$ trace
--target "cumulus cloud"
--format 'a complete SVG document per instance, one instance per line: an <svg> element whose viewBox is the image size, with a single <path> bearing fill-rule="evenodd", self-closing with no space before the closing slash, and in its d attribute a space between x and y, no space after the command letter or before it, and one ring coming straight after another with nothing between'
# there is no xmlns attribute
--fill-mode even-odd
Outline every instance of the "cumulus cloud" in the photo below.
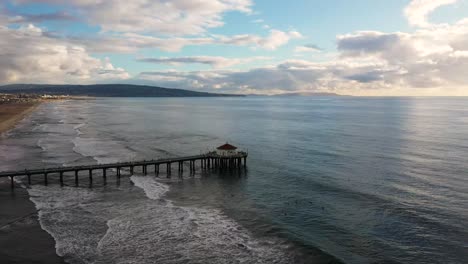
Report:
<svg viewBox="0 0 468 264"><path fill-rule="evenodd" d="M227 58L219 56L200 56L141 58L142 62L165 64L197 63L212 66L212 70L184 72L174 71L151 71L140 73L134 81L150 82L162 86L234 93L273 93L293 91L305 92L322 91L345 93L360 93L364 91L385 91L395 90L467 89L468 80L468 18L452 24L431 24L428 20L428 15L442 5L454 4L457 0L435 0L431 1L413 0L403 11L409 23L417 28L412 32L357 31L336 36L337 54L320 63L303 60L286 60L273 65L241 70L226 70L231 66L256 60L262 57L242 58ZM54 19L66 20L67 15L61 12L41 15L0 16L0 81L8 82L93 82L97 80L129 78L128 73L123 69L114 67L109 60L98 59L89 54L104 52L133 53L142 49L157 49L168 52L176 52L186 46L203 45L231 45L259 49L274 50L302 36L299 32L271 29L265 35L243 34L229 36L209 34L209 29L223 26L222 16L227 12L251 13L251 0L199 0L151 1L147 0L131 1L114 0L104 1L84 0L70 0L66 5L60 0L41 0L59 6L70 5L75 8L74 12L93 25L99 25L102 31L93 37L69 38L53 35L33 25L18 27L8 26L15 21L19 24ZM320 51L319 47L312 44L295 47L294 52L305 52ZM16 0L17 3L36 2L31 0Z"/></svg>
<svg viewBox="0 0 468 264"><path fill-rule="evenodd" d="M363 80L372 81L379 75L384 77L387 83L419 88L424 87L440 87L444 86L451 87L468 84L468 76L462 72L468 72L468 58L466 54L468 46L458 44L464 40L468 40L468 21L461 21L453 25L446 25L436 29L428 30L420 30L413 33L406 33L360 32L338 36L338 45L342 58L352 58L359 60L373 58L379 60L387 68L398 69L390 71L377 67L372 71L360 73L356 80Z"/></svg>
<svg viewBox="0 0 468 264"><path fill-rule="evenodd" d="M1 44L0 80L2 83L17 82L93 82L106 79L113 80L130 77L124 69L114 67L109 60L98 59L89 54L100 53L135 53L142 49L157 49L167 52L176 52L187 46L202 45L230 45L273 50L302 35L295 31L271 30L264 36L251 34L229 36L208 34L208 29L223 26L223 15L228 12L251 13L252 0L176 0L172 1L160 0L123 1L119 0L100 1L88 0L72 0L65 2L57 0L12 0L14 5L46 3L54 6L55 12L34 14L26 13L13 13L5 9L0 10ZM48 21L70 21L100 26L101 32L91 35L67 36L41 29L33 24ZM199 56L195 58L178 58L179 63L200 63L210 65L216 69L261 59L257 57L246 59L231 59L216 57ZM167 60L159 63L172 63Z"/></svg>
<svg viewBox="0 0 468 264"><path fill-rule="evenodd" d="M459 0L414 0L405 8L404 13L407 18L409 23L414 26L423 27L427 27L431 25L428 21L428 15L439 7L456 3Z"/></svg>
<svg viewBox="0 0 468 264"><path fill-rule="evenodd" d="M210 28L220 27L224 24L222 18L223 14L227 12L234 11L246 13L250 13L252 4L250 0L141 0L135 1L113 0L100 1L86 0L70 0L65 3L60 0L17 0L16 3L36 3L40 2L59 5L73 6L76 12L82 14L82 17L92 24L100 26L103 31L112 32L122 32L151 33L173 35L194 35L206 32Z"/></svg>
<svg viewBox="0 0 468 264"><path fill-rule="evenodd" d="M245 93L276 93L292 91L308 92L321 91L344 93L379 93L378 91L415 91L415 89L431 91L444 91L445 95L453 91L466 91L468 83L468 18L449 25L442 25L420 29L412 33L396 32L360 31L337 36L338 55L325 62L314 62L302 60L288 60L270 67L263 67L242 71L150 72L142 73L139 77L143 79L171 86L184 88L191 87L202 90L218 89L219 91Z"/></svg>
<svg viewBox="0 0 468 264"><path fill-rule="evenodd" d="M161 64L204 64L209 65L215 68L223 68L239 64L243 64L257 60L263 60L270 59L267 57L262 57L240 58L229 58L218 56L193 56L189 57L174 57L170 58L166 57L156 58L141 58L137 61L145 62Z"/></svg>
<svg viewBox="0 0 468 264"><path fill-rule="evenodd" d="M24 82L71 83L93 82L108 79L122 79L129 78L129 74L123 69L114 67L108 60L100 60L89 55L84 47L75 45L66 41L48 37L41 29L31 24L15 29L11 29L0 25L0 81L3 83Z"/></svg>

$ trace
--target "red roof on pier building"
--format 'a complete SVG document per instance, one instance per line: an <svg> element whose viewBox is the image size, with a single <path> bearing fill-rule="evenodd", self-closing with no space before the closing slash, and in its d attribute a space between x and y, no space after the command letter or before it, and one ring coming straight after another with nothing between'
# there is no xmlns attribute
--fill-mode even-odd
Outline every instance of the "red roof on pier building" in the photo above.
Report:
<svg viewBox="0 0 468 264"><path fill-rule="evenodd" d="M216 148L219 150L234 150L238 148L234 146L227 143L223 145L222 145Z"/></svg>

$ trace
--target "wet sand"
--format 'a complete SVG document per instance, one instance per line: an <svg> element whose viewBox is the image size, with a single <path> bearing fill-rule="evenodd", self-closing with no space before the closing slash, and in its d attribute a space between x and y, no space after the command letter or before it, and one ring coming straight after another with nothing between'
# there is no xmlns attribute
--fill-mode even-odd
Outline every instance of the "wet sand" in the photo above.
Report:
<svg viewBox="0 0 468 264"><path fill-rule="evenodd" d="M10 183L9 179L0 179L0 262L5 263L65 263L62 258L56 255L55 246L55 241L46 231L42 229L38 220L38 214L34 205L29 199L28 192L17 184L13 191L10 187ZM34 110L41 103L38 101L34 102L29 102L5 104L0 104L0 134L13 128L17 122L21 120Z"/></svg>
<svg viewBox="0 0 468 264"><path fill-rule="evenodd" d="M8 180L2 179L0 183L0 262L5 263L65 263L62 258L56 255L55 246L55 241L47 232L42 229L38 220L38 215L34 204L29 200L29 196L26 190L17 186L13 191L10 187Z"/></svg>
<svg viewBox="0 0 468 264"><path fill-rule="evenodd" d="M4 104L0 104L0 134L14 127L18 121L22 120L26 116L34 110L40 103L40 101L35 101L31 102L12 103Z"/></svg>

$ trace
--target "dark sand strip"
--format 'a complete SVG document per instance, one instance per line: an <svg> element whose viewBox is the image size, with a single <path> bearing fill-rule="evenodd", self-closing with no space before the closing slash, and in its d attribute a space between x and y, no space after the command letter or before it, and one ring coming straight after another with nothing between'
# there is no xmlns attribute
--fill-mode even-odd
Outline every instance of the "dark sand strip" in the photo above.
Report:
<svg viewBox="0 0 468 264"><path fill-rule="evenodd" d="M56 255L55 242L53 238L45 231L41 227L38 220L38 215L34 204L29 200L29 196L26 190L18 186L13 190L11 190L9 180L5 179L0 179L0 263L49 263L53 264L58 263L62 264L66 262L60 257Z"/></svg>

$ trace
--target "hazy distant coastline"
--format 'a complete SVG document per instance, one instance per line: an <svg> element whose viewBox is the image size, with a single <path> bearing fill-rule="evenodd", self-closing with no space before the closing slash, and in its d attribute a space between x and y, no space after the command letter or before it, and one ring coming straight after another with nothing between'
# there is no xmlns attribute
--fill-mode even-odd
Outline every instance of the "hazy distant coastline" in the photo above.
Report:
<svg viewBox="0 0 468 264"><path fill-rule="evenodd" d="M312 97L331 96L349 96L347 95L342 95L334 93L322 92L292 92L288 93L282 93L269 95L253 94L249 94L246 96L255 97L263 97L261 96L270 97L293 97L297 96L308 97Z"/></svg>
<svg viewBox="0 0 468 264"><path fill-rule="evenodd" d="M99 97L238 97L243 95L200 92L181 89L175 89L144 85L118 84L104 84L82 85L61 85L39 84L12 84L8 85L0 86L0 93L8 93L12 94L27 93L41 94L58 95L86 96Z"/></svg>

